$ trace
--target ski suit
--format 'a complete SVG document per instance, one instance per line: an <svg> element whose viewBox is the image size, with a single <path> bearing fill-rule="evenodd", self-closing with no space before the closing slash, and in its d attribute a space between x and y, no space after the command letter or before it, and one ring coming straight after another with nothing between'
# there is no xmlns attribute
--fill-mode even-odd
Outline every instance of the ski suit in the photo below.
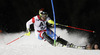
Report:
<svg viewBox="0 0 100 55"><path fill-rule="evenodd" d="M29 20L26 24L26 28L29 29L31 24L34 24L35 36L39 38L37 39L43 40L44 38L42 35L43 32L46 32L52 39L54 34L53 32L54 31L52 31L48 28L47 27L46 22L49 22L47 21L52 20L48 17L47 16L46 20L41 20L38 14L37 16L35 16Z"/></svg>

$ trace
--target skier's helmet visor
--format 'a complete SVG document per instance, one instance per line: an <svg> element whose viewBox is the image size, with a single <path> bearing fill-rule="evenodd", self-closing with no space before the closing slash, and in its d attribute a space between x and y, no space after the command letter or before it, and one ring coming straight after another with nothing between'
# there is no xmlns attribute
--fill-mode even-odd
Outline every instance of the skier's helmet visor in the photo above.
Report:
<svg viewBox="0 0 100 55"><path fill-rule="evenodd" d="M49 17L48 16L47 12L41 12L41 17L45 18Z"/></svg>

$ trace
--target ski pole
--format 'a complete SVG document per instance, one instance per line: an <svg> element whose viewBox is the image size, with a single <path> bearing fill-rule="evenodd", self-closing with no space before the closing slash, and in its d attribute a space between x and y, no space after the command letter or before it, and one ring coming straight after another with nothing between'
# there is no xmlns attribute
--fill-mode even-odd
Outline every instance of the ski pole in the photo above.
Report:
<svg viewBox="0 0 100 55"><path fill-rule="evenodd" d="M8 45L21 38L25 35L25 34L17 38L6 44L7 45Z"/></svg>
<svg viewBox="0 0 100 55"><path fill-rule="evenodd" d="M65 27L67 27L80 30L91 32L95 33L95 31L84 29L71 26L59 24L57 24Z"/></svg>

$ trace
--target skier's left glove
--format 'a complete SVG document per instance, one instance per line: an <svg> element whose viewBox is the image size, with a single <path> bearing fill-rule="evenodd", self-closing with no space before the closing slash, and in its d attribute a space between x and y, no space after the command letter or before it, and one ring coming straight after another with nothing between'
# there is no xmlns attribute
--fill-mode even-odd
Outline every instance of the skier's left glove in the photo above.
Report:
<svg viewBox="0 0 100 55"><path fill-rule="evenodd" d="M48 20L48 22L50 25L51 23L53 27L54 25L54 21L52 20ZM56 25L59 25L57 22Z"/></svg>
<svg viewBox="0 0 100 55"><path fill-rule="evenodd" d="M53 24L50 26L54 27L54 24ZM59 25L57 22L56 25Z"/></svg>
<svg viewBox="0 0 100 55"><path fill-rule="evenodd" d="M30 36L30 32L31 33L29 29L27 29L27 33L23 34L29 36Z"/></svg>

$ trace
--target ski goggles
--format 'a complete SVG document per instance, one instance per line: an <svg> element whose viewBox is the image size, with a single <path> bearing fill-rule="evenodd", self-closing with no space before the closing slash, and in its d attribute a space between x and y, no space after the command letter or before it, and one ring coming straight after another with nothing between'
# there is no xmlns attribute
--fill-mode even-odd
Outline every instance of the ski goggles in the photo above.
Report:
<svg viewBox="0 0 100 55"><path fill-rule="evenodd" d="M40 13L41 17L48 17L48 16L47 12L41 11Z"/></svg>

